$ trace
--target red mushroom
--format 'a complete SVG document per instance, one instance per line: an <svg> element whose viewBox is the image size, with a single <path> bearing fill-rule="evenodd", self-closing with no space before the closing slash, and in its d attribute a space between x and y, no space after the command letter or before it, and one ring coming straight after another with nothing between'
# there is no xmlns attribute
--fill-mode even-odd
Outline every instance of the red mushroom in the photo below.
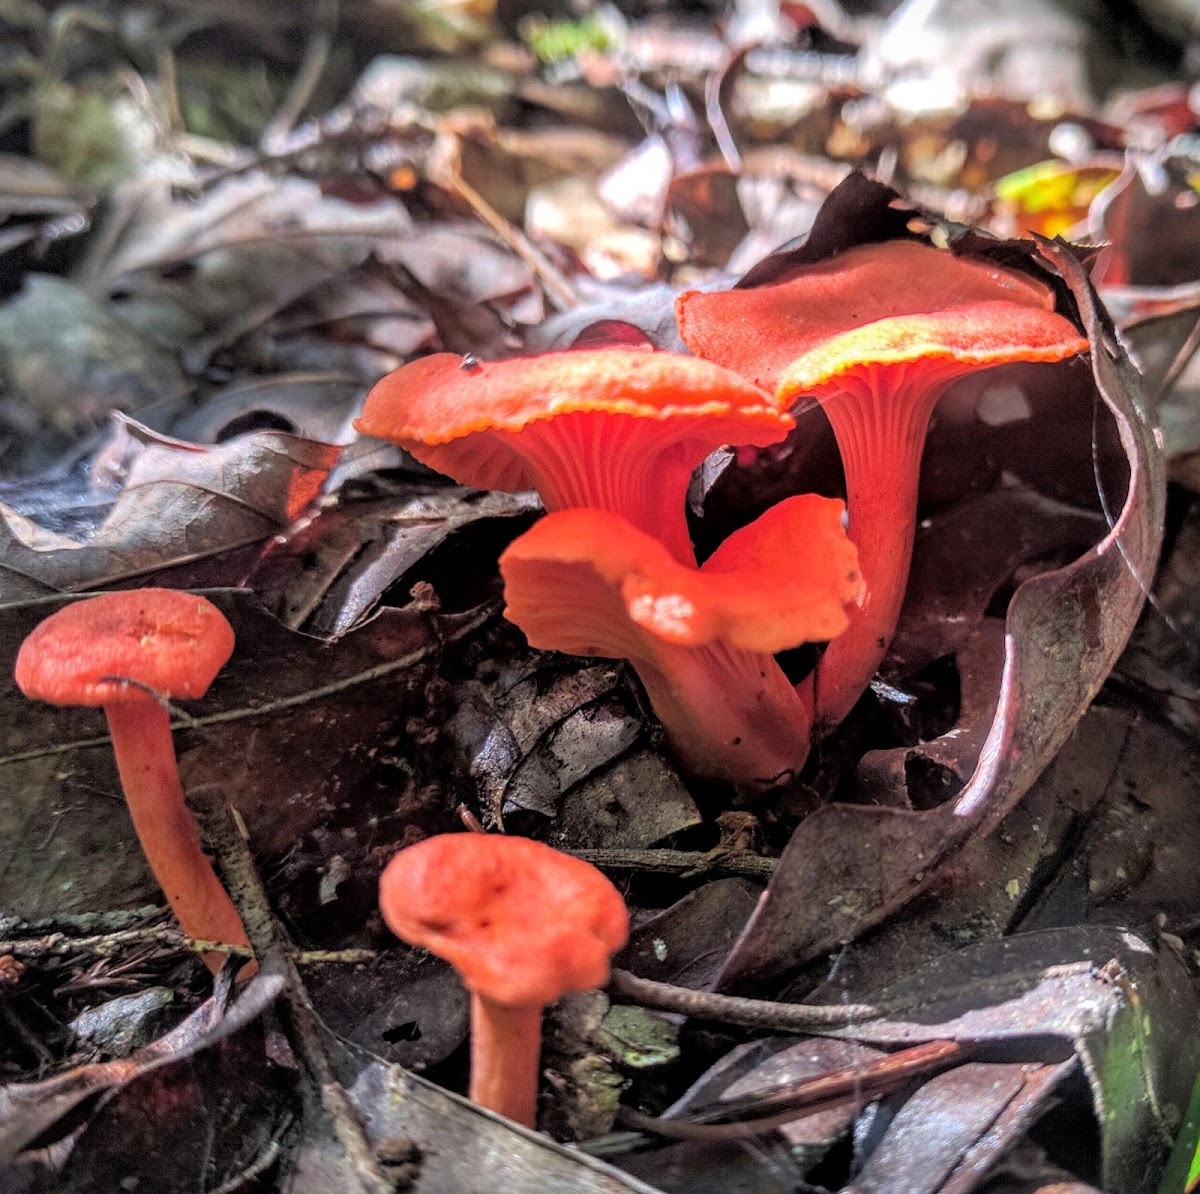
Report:
<svg viewBox="0 0 1200 1194"><path fill-rule="evenodd" d="M812 712L773 659L773 652L839 635L848 624L845 607L859 592L856 554L841 525L842 502L805 494L774 506L757 521L733 534L700 569L677 564L660 543L607 510L577 509L551 514L512 543L500 558L509 620L520 626L532 646L631 661L678 757L690 771L763 788L797 772L807 758Z"/></svg>
<svg viewBox="0 0 1200 1194"><path fill-rule="evenodd" d="M843 719L870 682L887 651L903 601L915 531L919 463L929 421L939 397L954 380L971 371L1015 361L1057 361L1087 351L1087 342L1072 322L1055 313L1052 289L1026 275L911 241L866 245L790 272L783 281L755 289L682 297L678 309L682 334L691 348L764 384L777 383L777 397L788 404L805 395L818 397L836 435L845 473L851 538L858 548L864 586L851 615L851 628L828 647L815 672L816 729L824 732Z"/></svg>
<svg viewBox="0 0 1200 1194"><path fill-rule="evenodd" d="M587 506L611 510L663 543L679 562L695 562L686 523L686 491L692 472L712 450L726 444L765 446L783 439L794 424L770 395L720 367L680 354L620 348L554 352L526 358L478 362L447 353L419 359L390 374L373 389L356 424L358 431L395 441L427 465L467 485L510 491L536 487L548 511Z"/></svg>
<svg viewBox="0 0 1200 1194"><path fill-rule="evenodd" d="M161 702L165 697L202 697L232 652L235 640L231 626L217 608L205 598L183 592L152 588L99 595L65 606L39 624L22 643L15 665L15 680L26 696L57 705L102 706L109 723L118 770L130 813L147 861L185 932L192 937L238 945L249 945L241 919L201 848L198 832L185 804L174 751L168 713ZM224 960L220 953L208 953L204 959L215 974Z"/></svg>
<svg viewBox="0 0 1200 1194"><path fill-rule="evenodd" d="M384 921L397 936L452 963L470 992L472 1024L470 1098L483 1106L527 1126L535 1127L542 1010L568 992L603 986L608 981L611 955L627 942L628 918L623 900L610 881L593 866L535 841L516 837L467 833L436 836L400 851L388 864L380 880L380 905Z"/></svg>

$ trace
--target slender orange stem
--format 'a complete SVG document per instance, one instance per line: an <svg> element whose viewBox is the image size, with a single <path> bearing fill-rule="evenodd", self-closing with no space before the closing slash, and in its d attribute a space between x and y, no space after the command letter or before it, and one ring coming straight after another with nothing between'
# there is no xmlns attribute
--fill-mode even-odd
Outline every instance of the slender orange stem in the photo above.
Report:
<svg viewBox="0 0 1200 1194"><path fill-rule="evenodd" d="M183 930L191 937L231 944L250 945L240 917L202 849L199 834L184 801L167 711L151 698L110 702L104 706L113 740L117 766L133 823L147 860ZM225 956L209 952L203 958L214 974L220 969ZM241 972L243 978L254 972L249 963Z"/></svg>
<svg viewBox="0 0 1200 1194"><path fill-rule="evenodd" d="M838 379L842 389L821 396L822 405L833 429L843 461L847 489L848 533L857 550L863 584L858 601L848 609L850 628L830 642L815 673L815 719L818 732L827 733L847 716L873 678L888 651L901 611L911 563L916 524L920 460L932 411L949 378L914 368L876 366L853 377Z"/></svg>
<svg viewBox="0 0 1200 1194"><path fill-rule="evenodd" d="M816 674L816 718L822 729L827 731L843 721L879 669L890 644L903 603L912 554L916 525L917 472L881 454L879 466L856 472L853 484L847 469L849 522L848 533L857 548L863 586L859 600L847 609L850 619L850 629L831 641L819 663Z"/></svg>
<svg viewBox="0 0 1200 1194"><path fill-rule="evenodd" d="M542 1009L541 1005L503 1006L473 992L471 1006L471 1070L469 1094L473 1102L530 1128L536 1127L537 1096L541 1042Z"/></svg>

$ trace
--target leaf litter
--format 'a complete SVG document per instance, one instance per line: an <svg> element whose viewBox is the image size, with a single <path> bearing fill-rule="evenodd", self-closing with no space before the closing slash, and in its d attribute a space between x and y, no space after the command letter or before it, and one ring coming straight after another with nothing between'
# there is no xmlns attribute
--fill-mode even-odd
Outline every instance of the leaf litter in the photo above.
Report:
<svg viewBox="0 0 1200 1194"><path fill-rule="evenodd" d="M233 1001L205 1002L207 974L169 927L112 918L158 896L125 820L102 722L94 712L35 708L7 686L0 831L0 1135L13 1189L109 1189L117 1173L180 1189L680 1189L779 1188L967 1191L1005 1180L1152 1191L1195 1077L1197 902L1190 811L1196 776L1195 409L1194 112L1163 38L1130 11L1109 31L1048 5L1015 2L968 25L958 7L821 2L710 21L597 9L602 25L554 27L485 4L294 13L204 5L184 15L62 6L28 10L5 36L22 81L0 113L0 250L6 265L0 314L0 645L9 660L31 625L74 593L147 584L208 590L237 627L240 649L206 700L173 712L185 785L221 806L206 819L228 878L257 871L266 887L230 885L277 950ZM902 621L878 682L795 782L756 800L677 773L636 683L620 664L533 653L499 614L498 554L538 513L531 495L483 494L447 484L394 446L355 438L350 424L371 384L407 359L436 348L484 357L605 343L680 349L672 305L679 288L761 285L791 266L878 239L920 236L1047 277L1092 344L1091 367L1014 366L964 382L938 406L923 465L919 538ZM396 946L375 912L375 879L395 848L478 820L586 854L619 881L635 923L618 967L682 992L686 1015L614 991L567 999L549 1017L543 1126L604 1156L597 1162L462 1102L466 995L443 963ZM812 404L784 444L714 456L690 493L693 537L706 551L786 495L841 488L836 450ZM178 1023L127 1058L76 1027L90 1016ZM769 1025L811 1005L814 1036L777 1035ZM1100 251L1016 238L1063 233ZM118 999L166 991L141 1013Z"/></svg>

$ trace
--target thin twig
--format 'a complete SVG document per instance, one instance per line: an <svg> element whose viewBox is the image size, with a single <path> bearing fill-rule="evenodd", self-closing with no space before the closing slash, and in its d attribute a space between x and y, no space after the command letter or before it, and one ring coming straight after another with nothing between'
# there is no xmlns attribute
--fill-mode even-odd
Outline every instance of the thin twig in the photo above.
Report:
<svg viewBox="0 0 1200 1194"><path fill-rule="evenodd" d="M729 170L735 175L741 174L743 161L723 111L722 92L726 81L735 69L740 70L744 65L748 46L734 52L714 71L706 79L704 96L706 118L720 152Z"/></svg>
<svg viewBox="0 0 1200 1194"><path fill-rule="evenodd" d="M748 853L685 851L661 849L582 849L567 852L602 869L615 870L627 870L674 874L687 878L710 874L764 880L769 880L776 866L776 860Z"/></svg>
<svg viewBox="0 0 1200 1194"><path fill-rule="evenodd" d="M323 1108L329 1116L336 1137L366 1194L394 1194L395 1185L380 1165L349 1095L338 1079L324 1040L324 1032L291 956L291 946L271 909L251 854L243 821L213 785L191 790L188 795L217 854L228 891L241 916L248 937L258 957L280 956L287 980L283 998L289 1040L318 1091Z"/></svg>
<svg viewBox="0 0 1200 1194"><path fill-rule="evenodd" d="M16 916L0 916L0 934L11 936L22 935L26 936L59 933L72 933L88 936L112 933L134 927L147 927L144 923L162 916L165 910L159 906L147 905L138 909L76 914L64 913L29 921Z"/></svg>
<svg viewBox="0 0 1200 1194"><path fill-rule="evenodd" d="M166 948L249 958L254 956L253 951L245 946L189 937L176 927L168 925L129 928L75 937L61 931L52 931L36 937L17 937L0 940L0 955L8 954L26 960L71 956L88 953L103 956L110 956L126 948L141 945L158 945ZM367 949L347 949L343 950L296 950L289 955L298 965L339 964L360 964L374 960L378 952Z"/></svg>
<svg viewBox="0 0 1200 1194"><path fill-rule="evenodd" d="M433 152L429 156L426 166L428 177L437 185L457 194L492 231L514 252L539 280L548 300L557 311L571 310L579 303L575 290L566 277L528 237L497 212L480 193L463 178L444 143L442 153Z"/></svg>
<svg viewBox="0 0 1200 1194"><path fill-rule="evenodd" d="M315 0L313 26L309 35L303 60L280 108L263 129L259 143L263 153L269 153L283 145L312 97L328 62L338 21L338 0Z"/></svg>
<svg viewBox="0 0 1200 1194"><path fill-rule="evenodd" d="M178 89L178 79L176 59L172 46L164 45L156 52L156 74L163 108L172 136L177 137L186 131L186 124L182 114Z"/></svg>
<svg viewBox="0 0 1200 1194"><path fill-rule="evenodd" d="M669 1138L708 1140L736 1139L764 1133L801 1117L844 1107L860 1107L918 1076L947 1066L959 1060L962 1048L954 1041L940 1040L927 1042L866 1063L800 1081L790 1088L727 1101L675 1118L650 1117L628 1108L622 1109L621 1122L637 1130Z"/></svg>
<svg viewBox="0 0 1200 1194"><path fill-rule="evenodd" d="M722 995L644 979L623 970L614 969L609 989L615 994L633 1000L642 1006L717 1022L765 1029L815 1032L881 1018L882 1011L873 1005L851 1004L807 1005Z"/></svg>
<svg viewBox="0 0 1200 1194"><path fill-rule="evenodd" d="M1197 318L1184 342L1176 353L1169 368L1156 389L1151 400L1152 408L1157 412L1181 377L1200 347L1200 318Z"/></svg>

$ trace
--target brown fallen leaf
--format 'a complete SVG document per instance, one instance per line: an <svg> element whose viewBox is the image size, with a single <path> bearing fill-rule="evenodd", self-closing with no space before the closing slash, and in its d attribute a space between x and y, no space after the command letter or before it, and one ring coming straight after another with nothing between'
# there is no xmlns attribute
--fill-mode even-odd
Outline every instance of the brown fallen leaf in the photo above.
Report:
<svg viewBox="0 0 1200 1194"><path fill-rule="evenodd" d="M234 1034L257 1018L278 996L283 986L279 974L259 973L228 1010L229 987L227 983L171 1031L126 1059L84 1065L40 1082L0 1086L0 1166L11 1162L35 1139L53 1137L55 1125L72 1114L83 1103L112 1092L151 1069L193 1055Z"/></svg>
<svg viewBox="0 0 1200 1194"><path fill-rule="evenodd" d="M335 447L275 432L261 432L207 448L161 437L131 421L119 420L91 467L87 484L88 518L63 531L46 528L14 507L22 496L10 488L0 506L0 596L4 595L8 574L60 591L81 591L139 578L266 540L296 519L317 496L338 455ZM38 512L53 504L53 495L37 490Z"/></svg>

